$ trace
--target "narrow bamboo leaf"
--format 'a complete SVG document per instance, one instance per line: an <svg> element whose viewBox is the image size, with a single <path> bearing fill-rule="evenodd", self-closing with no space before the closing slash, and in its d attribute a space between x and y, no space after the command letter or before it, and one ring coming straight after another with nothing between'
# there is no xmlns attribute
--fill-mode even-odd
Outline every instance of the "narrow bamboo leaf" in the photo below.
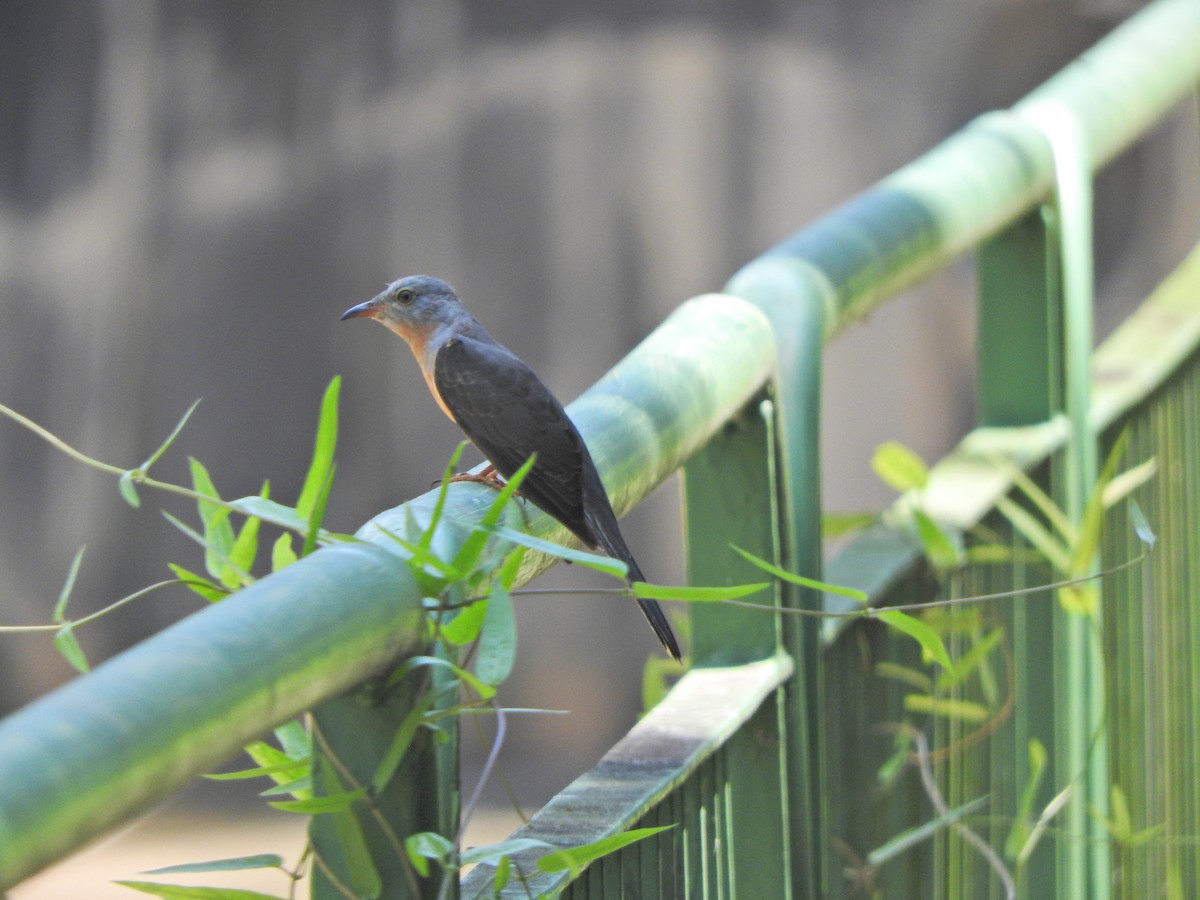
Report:
<svg viewBox="0 0 1200 900"><path fill-rule="evenodd" d="M235 507L246 516L252 516L282 528L302 534L307 530L307 522L299 516L295 509L261 496L246 496L230 502Z"/></svg>
<svg viewBox="0 0 1200 900"><path fill-rule="evenodd" d="M118 480L118 489L121 497L133 508L140 508L140 498L137 493L133 478L138 470L128 470L121 475Z"/></svg>
<svg viewBox="0 0 1200 900"><path fill-rule="evenodd" d="M274 730L274 734L285 754L290 758L298 760L309 760L312 755L312 739L304 725L299 719L291 719L278 726Z"/></svg>
<svg viewBox="0 0 1200 900"><path fill-rule="evenodd" d="M290 783L311 774L311 754L301 757L294 757L271 745L261 741L257 741L246 745L245 750L252 760L265 770L265 774L278 784ZM305 799L304 795L296 799Z"/></svg>
<svg viewBox="0 0 1200 900"><path fill-rule="evenodd" d="M493 878L493 885L494 891L498 893L503 890L510 880L511 870L511 861L510 857L506 855L501 857L495 864L496 868ZM1182 889L1179 894L1182 896Z"/></svg>
<svg viewBox="0 0 1200 900"><path fill-rule="evenodd" d="M417 731L434 701L433 692L426 691L413 703L412 707L405 716L376 768L372 778L372 789L376 795L380 794L386 789L408 750Z"/></svg>
<svg viewBox="0 0 1200 900"><path fill-rule="evenodd" d="M441 638L456 646L462 646L472 642L477 639L481 631L489 600L479 600L460 610L452 620L441 624L438 632Z"/></svg>
<svg viewBox="0 0 1200 900"><path fill-rule="evenodd" d="M1063 587L1058 589L1058 597L1061 607L1068 613L1090 617L1096 613L1099 605L1099 595L1092 584L1077 584Z"/></svg>
<svg viewBox="0 0 1200 900"><path fill-rule="evenodd" d="M460 459L469 441L460 441L450 457L439 485L438 492L433 511L428 526L422 534L419 543L423 549L428 550L432 543L434 535L443 515L450 485L457 472L457 467ZM411 509L406 506L406 510L411 514ZM415 522L411 523L415 530Z"/></svg>
<svg viewBox="0 0 1200 900"><path fill-rule="evenodd" d="M928 468L922 459L912 450L896 441L888 441L878 446L872 458L872 468L876 475L890 487L901 493L911 490L924 488L928 481Z"/></svg>
<svg viewBox="0 0 1200 900"><path fill-rule="evenodd" d="M771 587L770 583L762 583L727 586L680 586L662 585L643 582L634 582L631 587L635 596L642 599L675 600L693 602L718 602L737 599L754 594Z"/></svg>
<svg viewBox="0 0 1200 900"><path fill-rule="evenodd" d="M911 751L913 739L910 733L906 731L900 731L894 737L894 748L892 753L889 757L880 767L876 774L877 783L884 787L890 786L907 765Z"/></svg>
<svg viewBox="0 0 1200 900"><path fill-rule="evenodd" d="M834 539L848 536L871 526L879 519L878 513L865 512L863 513L823 513L822 518L822 537L829 539Z"/></svg>
<svg viewBox="0 0 1200 900"><path fill-rule="evenodd" d="M1102 533L1106 509L1104 501L1104 495L1110 483L1117 474L1117 467L1128 443L1130 429L1126 427L1119 435L1103 465L1085 507L1079 529L1079 538L1072 555L1070 575L1081 575L1089 571L1097 555Z"/></svg>
<svg viewBox="0 0 1200 900"><path fill-rule="evenodd" d="M71 666L82 674L86 674L90 668L84 652L74 632L73 622L65 622L56 632L53 639L56 648Z"/></svg>
<svg viewBox="0 0 1200 900"><path fill-rule="evenodd" d="M990 717L991 711L981 704L969 701L935 697L923 694L909 694L904 697L904 708L912 712L936 715L945 718L973 722L984 722Z"/></svg>
<svg viewBox="0 0 1200 900"><path fill-rule="evenodd" d="M481 681L468 671L444 659L428 656L416 656L408 659L389 676L387 683L389 687L397 683L414 670L422 666L435 666L448 668L462 681L470 686L483 699L488 700L495 696L495 689Z"/></svg>
<svg viewBox="0 0 1200 900"><path fill-rule="evenodd" d="M1029 768L1029 776L1023 789L1014 822L1005 843L1005 854L1010 859L1017 859L1028 842L1032 833L1032 820L1036 796L1047 766L1048 754L1043 744L1035 738L1030 738L1028 746Z"/></svg>
<svg viewBox="0 0 1200 900"><path fill-rule="evenodd" d="M297 561L298 557L292 546L292 534L285 532L278 537L272 547L272 571L277 572Z"/></svg>
<svg viewBox="0 0 1200 900"><path fill-rule="evenodd" d="M214 860L203 862L182 864L147 870L140 873L153 875L227 871L236 871L269 868L280 868L283 862L282 857L274 854L260 854L248 856Z"/></svg>
<svg viewBox="0 0 1200 900"><path fill-rule="evenodd" d="M782 580L815 590L846 597L861 603L867 603L868 595L862 591L829 583L822 582L790 572L735 545L731 544L731 548L745 559L755 566Z"/></svg>
<svg viewBox="0 0 1200 900"><path fill-rule="evenodd" d="M206 600L212 602L218 601L229 595L230 591L213 582L178 565L169 563L168 567L181 583Z"/></svg>
<svg viewBox="0 0 1200 900"><path fill-rule="evenodd" d="M497 843L474 847L464 851L461 855L460 863L464 865L486 864L497 865L504 859L514 854L530 850L542 849L555 850L556 846L541 840L526 838L507 839Z"/></svg>
<svg viewBox="0 0 1200 900"><path fill-rule="evenodd" d="M951 810L931 821L903 832L869 853L866 860L868 867L875 868L895 858L920 843L932 837L940 831L954 824L983 806L988 800L987 796L978 798Z"/></svg>
<svg viewBox="0 0 1200 900"><path fill-rule="evenodd" d="M876 616L890 627L915 639L921 646L925 656L941 665L944 670L951 672L955 669L953 663L938 632L923 621L898 610L885 610L877 611Z"/></svg>
<svg viewBox="0 0 1200 900"><path fill-rule="evenodd" d="M253 567L257 557L258 545L258 536L262 519L257 517L251 516L246 518L241 528L238 532L229 555L230 561L236 567L244 571L250 571ZM261 499L265 500L269 499L270 486L269 481L265 481L259 495Z"/></svg>
<svg viewBox="0 0 1200 900"><path fill-rule="evenodd" d="M673 825L635 829L578 847L557 851L546 855L538 860L538 868L544 872L555 872L581 868L594 861L634 843L674 827Z"/></svg>
<svg viewBox="0 0 1200 900"><path fill-rule="evenodd" d="M461 572L468 573L473 570L491 536L491 531L499 522L504 509L516 494L521 483L536 462L536 454L533 454L506 482L481 520L480 527L472 532L464 542L456 556L453 564Z"/></svg>
<svg viewBox="0 0 1200 900"><path fill-rule="evenodd" d="M229 557L235 540L232 526L229 522L230 509L200 499L197 504L199 514L204 527L203 540L206 551L206 568L210 575L224 586L234 589L240 585L240 579L229 563ZM199 460L189 456L194 489L201 495L219 500L219 496L207 470Z"/></svg>
<svg viewBox="0 0 1200 900"><path fill-rule="evenodd" d="M954 670L943 672L936 680L936 692L942 693L966 680L972 673L986 662L988 657L999 645L1004 635L1002 628L997 627L981 639L975 642L955 660Z"/></svg>
<svg viewBox="0 0 1200 900"><path fill-rule="evenodd" d="M560 545L508 527L497 525L490 529L490 533L525 548L573 563L623 579L626 577L628 570L625 564L616 559Z"/></svg>
<svg viewBox="0 0 1200 900"><path fill-rule="evenodd" d="M1102 502L1106 508L1111 508L1128 496L1135 490L1151 480L1157 473L1158 467L1156 458L1152 457L1144 462L1112 478L1102 492Z"/></svg>
<svg viewBox="0 0 1200 900"><path fill-rule="evenodd" d="M1153 549L1158 540L1140 506L1136 500L1130 500L1128 509L1133 529L1136 535L1149 549Z"/></svg>
<svg viewBox="0 0 1200 900"><path fill-rule="evenodd" d="M440 863L444 863L454 855L454 844L444 837L433 832L420 832L409 836L404 842L405 849L410 861L422 877L428 877L430 870L428 863L431 859Z"/></svg>
<svg viewBox="0 0 1200 900"><path fill-rule="evenodd" d="M310 515L307 529L305 533L305 540L300 556L307 556L315 549L321 532L321 527L336 472L336 463L330 467L327 479L323 484L315 505Z"/></svg>
<svg viewBox="0 0 1200 900"><path fill-rule="evenodd" d="M1042 514L1063 542L1069 545L1074 543L1078 538L1075 525L1053 499L1022 470L1007 460L996 460L997 464L1007 473L1015 485L1034 505Z"/></svg>
<svg viewBox="0 0 1200 900"><path fill-rule="evenodd" d="M1059 574L1066 576L1071 573L1071 557L1066 547L1051 534L1049 530L1028 511L1008 498L1001 498L997 503L997 509L1010 523L1042 556Z"/></svg>
<svg viewBox="0 0 1200 900"><path fill-rule="evenodd" d="M959 563L960 548L958 544L943 526L936 522L920 509L913 509L913 515L924 554L935 569L943 572L956 568Z"/></svg>
<svg viewBox="0 0 1200 900"><path fill-rule="evenodd" d="M178 436L202 400L196 399L182 416L164 441L138 468L143 473L147 472L151 467L167 450Z"/></svg>
<svg viewBox="0 0 1200 900"><path fill-rule="evenodd" d="M332 379L323 394L312 457L296 506L299 517L307 523L311 522L320 495L331 478L333 461L338 435L339 416L338 408L341 380L340 374Z"/></svg>
<svg viewBox="0 0 1200 900"><path fill-rule="evenodd" d="M459 571L454 564L445 562L431 551L417 543L412 542L385 528L380 528L383 533L409 553L411 563L422 569L427 568L432 569L449 582L461 580L464 574Z"/></svg>
<svg viewBox="0 0 1200 900"><path fill-rule="evenodd" d="M223 580L221 586L231 592L247 584L253 583L254 579L249 573L239 570L229 561L228 556L220 552L207 542L205 537L163 509L160 514L186 536L205 549L206 555L206 560L211 557L222 570L223 578L228 579L229 585Z"/></svg>
<svg viewBox="0 0 1200 900"><path fill-rule="evenodd" d="M294 780L278 784L259 792L259 796L265 797L289 794L296 799L307 799L313 795L313 779L310 773Z"/></svg>
<svg viewBox="0 0 1200 900"><path fill-rule="evenodd" d="M230 888L202 887L162 884L151 882L124 880L119 880L112 883L167 900L287 900L277 895L272 895L254 891Z"/></svg>
<svg viewBox="0 0 1200 900"><path fill-rule="evenodd" d="M360 822L348 805L331 811L334 834L342 865L338 867L341 877L348 879L354 897L374 900L382 895L383 889L382 879L373 858ZM331 760L327 758L321 758L321 774L325 789L331 791L330 796L347 796L347 792Z"/></svg>
<svg viewBox="0 0 1200 900"><path fill-rule="evenodd" d="M269 776L279 773L291 773L298 769L298 762L289 758L285 762L224 773L208 773L200 776L208 780L221 781L246 780Z"/></svg>
<svg viewBox="0 0 1200 900"><path fill-rule="evenodd" d="M77 551L69 567L67 577L61 590L52 616L52 622L59 624L65 622L65 613L81 564L86 548L86 544Z"/></svg>
<svg viewBox="0 0 1200 900"><path fill-rule="evenodd" d="M887 661L878 661L873 668L876 676L885 678L905 684L927 693L933 690L934 682L928 675L916 669Z"/></svg>
<svg viewBox="0 0 1200 900"><path fill-rule="evenodd" d="M311 815L330 813L348 809L366 794L366 787L328 795L288 801L273 801L269 805L282 811Z"/></svg>
<svg viewBox="0 0 1200 900"><path fill-rule="evenodd" d="M517 631L510 589L524 554L524 550L519 548L506 558L501 567L499 578L487 605L479 645L475 667L476 674L484 683L494 686L502 684L511 673L515 660L517 644Z"/></svg>

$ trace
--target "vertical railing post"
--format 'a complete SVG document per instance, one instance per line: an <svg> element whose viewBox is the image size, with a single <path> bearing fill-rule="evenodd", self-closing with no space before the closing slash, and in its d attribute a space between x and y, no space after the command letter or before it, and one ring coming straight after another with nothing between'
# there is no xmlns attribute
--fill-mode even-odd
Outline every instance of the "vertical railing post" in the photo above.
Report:
<svg viewBox="0 0 1200 900"><path fill-rule="evenodd" d="M772 323L778 372L775 387L775 453L779 564L793 571L819 580L822 569L819 423L822 351L827 332L826 312L834 307L828 285L814 268L781 253L763 256L737 273L728 284L729 292L755 303ZM820 734L823 686L818 618L783 615L781 623L782 645L795 661L795 671L785 690L785 718L787 729L792 884L794 897L819 897L828 895L827 882L832 870L826 857L828 843L823 808L824 759ZM784 609L820 609L821 594L789 583L781 586L781 604Z"/></svg>

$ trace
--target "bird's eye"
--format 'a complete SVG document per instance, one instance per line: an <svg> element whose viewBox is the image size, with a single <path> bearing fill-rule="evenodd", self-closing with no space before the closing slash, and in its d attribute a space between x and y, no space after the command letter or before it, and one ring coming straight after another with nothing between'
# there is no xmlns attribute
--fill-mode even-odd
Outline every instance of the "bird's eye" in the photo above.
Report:
<svg viewBox="0 0 1200 900"><path fill-rule="evenodd" d="M408 289L398 291L396 297L397 301L403 304L410 304L414 298L414 294L412 290Z"/></svg>

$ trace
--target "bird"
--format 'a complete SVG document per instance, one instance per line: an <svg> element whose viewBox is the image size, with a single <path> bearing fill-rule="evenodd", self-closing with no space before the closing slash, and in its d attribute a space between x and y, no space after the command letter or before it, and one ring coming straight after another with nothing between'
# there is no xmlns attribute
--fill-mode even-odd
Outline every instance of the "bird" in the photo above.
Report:
<svg viewBox="0 0 1200 900"><path fill-rule="evenodd" d="M351 307L340 316L342 320L364 317L373 319L404 339L415 357L435 402L489 460L481 478L494 478L492 471L507 479L534 455L535 463L520 485L520 494L559 522L590 549L601 549L626 565L628 583L646 580L623 537L616 516L588 447L561 403L527 364L494 339L465 307L450 284L432 276L416 275L401 277L371 299ZM679 645L663 610L655 600L638 598L638 603L659 641L674 660L682 662Z"/></svg>

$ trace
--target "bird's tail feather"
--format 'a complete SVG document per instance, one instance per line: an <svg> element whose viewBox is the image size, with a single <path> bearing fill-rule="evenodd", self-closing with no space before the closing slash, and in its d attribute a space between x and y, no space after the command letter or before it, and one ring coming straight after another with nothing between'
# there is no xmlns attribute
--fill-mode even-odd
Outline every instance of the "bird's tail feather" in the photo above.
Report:
<svg viewBox="0 0 1200 900"><path fill-rule="evenodd" d="M638 603L645 617L662 645L676 662L682 662L682 656L679 645L667 618L659 603L655 600L638 598ZM630 584L636 581L647 581L618 531L615 540L611 532L616 529L594 529L601 544L607 553L625 563L628 569L627 580Z"/></svg>

